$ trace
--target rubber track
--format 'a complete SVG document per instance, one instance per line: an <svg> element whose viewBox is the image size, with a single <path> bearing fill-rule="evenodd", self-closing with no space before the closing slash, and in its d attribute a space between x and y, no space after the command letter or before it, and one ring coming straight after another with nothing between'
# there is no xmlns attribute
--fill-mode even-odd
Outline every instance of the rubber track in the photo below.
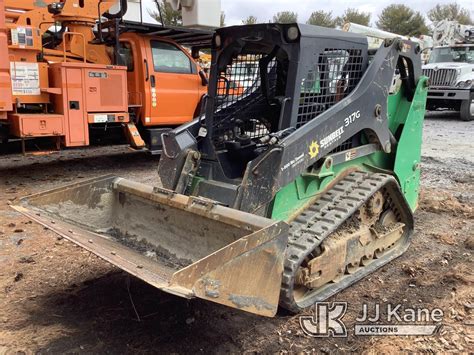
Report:
<svg viewBox="0 0 474 355"><path fill-rule="evenodd" d="M295 302L293 292L296 273L299 267L306 257L320 245L323 241L349 218L377 191L390 182L397 184L394 178L386 174L361 172L353 172L345 177L298 216L290 225L290 232L286 254L280 297L280 306L294 312L298 312L316 302L327 298L361 278L361 276L343 287L333 283L332 290L321 295L316 289L304 306Z"/></svg>

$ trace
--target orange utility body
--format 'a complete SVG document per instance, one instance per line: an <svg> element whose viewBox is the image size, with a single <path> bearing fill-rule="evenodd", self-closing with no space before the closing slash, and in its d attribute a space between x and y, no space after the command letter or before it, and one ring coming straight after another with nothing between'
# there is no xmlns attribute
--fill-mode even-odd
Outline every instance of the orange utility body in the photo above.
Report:
<svg viewBox="0 0 474 355"><path fill-rule="evenodd" d="M126 82L126 68L122 67L80 63L55 63L50 65L51 84L56 88L60 88L60 94L54 95L53 100L55 107L59 108L58 112L64 116L64 138L63 145L68 147L89 145L89 123L125 123L129 122Z"/></svg>
<svg viewBox="0 0 474 355"><path fill-rule="evenodd" d="M161 141L161 132L191 120L198 114L201 100L208 90L200 74L201 69L186 50L172 40L142 33L115 31L121 35L115 42L119 50L108 42L99 40L93 30L99 17L98 9L104 14L117 1L79 0L63 0L56 2L49 0L38 2L31 0L0 0L0 85L0 139L17 138L52 137L64 147L86 146L90 143L89 132L94 127L106 133L108 128L123 128L125 135L132 147L141 148L145 146L143 135L153 142ZM47 31L54 25L64 29L59 38ZM125 63L119 53L126 47ZM112 65L115 61L123 65Z"/></svg>
<svg viewBox="0 0 474 355"><path fill-rule="evenodd" d="M5 15L4 7L2 1L4 0L0 0L0 120L7 120L7 112L11 111L13 107L12 103L11 84L10 73L9 75L10 63L9 58L6 54L8 50L8 36L5 21L6 20Z"/></svg>

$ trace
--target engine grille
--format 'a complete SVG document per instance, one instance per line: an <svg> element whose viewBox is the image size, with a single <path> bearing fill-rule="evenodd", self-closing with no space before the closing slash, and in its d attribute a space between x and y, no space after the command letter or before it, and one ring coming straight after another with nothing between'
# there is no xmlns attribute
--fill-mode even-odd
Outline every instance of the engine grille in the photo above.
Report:
<svg viewBox="0 0 474 355"><path fill-rule="evenodd" d="M455 69L423 69L423 75L424 75L430 78L430 86L447 87L455 86L457 73Z"/></svg>

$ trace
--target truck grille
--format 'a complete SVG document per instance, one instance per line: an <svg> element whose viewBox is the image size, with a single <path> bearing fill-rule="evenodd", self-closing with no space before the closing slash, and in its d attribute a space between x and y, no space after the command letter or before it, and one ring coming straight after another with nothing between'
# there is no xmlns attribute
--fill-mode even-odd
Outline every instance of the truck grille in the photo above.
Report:
<svg viewBox="0 0 474 355"><path fill-rule="evenodd" d="M424 75L430 78L430 86L449 87L454 86L456 82L456 69L440 69L436 70L432 69L423 69L423 75Z"/></svg>

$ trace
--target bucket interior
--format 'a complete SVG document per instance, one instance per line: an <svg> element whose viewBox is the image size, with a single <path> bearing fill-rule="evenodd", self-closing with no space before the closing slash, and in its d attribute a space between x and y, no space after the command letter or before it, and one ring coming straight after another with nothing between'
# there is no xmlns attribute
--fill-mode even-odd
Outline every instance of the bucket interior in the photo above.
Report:
<svg viewBox="0 0 474 355"><path fill-rule="evenodd" d="M246 223L230 223L218 214L202 212L198 213L188 208L185 202L188 197L181 195L177 198L158 198L152 187L112 177L108 177L89 182L80 183L32 196L23 200L26 207L33 211L78 227L82 230L100 235L102 237L131 249L171 269L178 270L199 260L254 231L256 227Z"/></svg>

